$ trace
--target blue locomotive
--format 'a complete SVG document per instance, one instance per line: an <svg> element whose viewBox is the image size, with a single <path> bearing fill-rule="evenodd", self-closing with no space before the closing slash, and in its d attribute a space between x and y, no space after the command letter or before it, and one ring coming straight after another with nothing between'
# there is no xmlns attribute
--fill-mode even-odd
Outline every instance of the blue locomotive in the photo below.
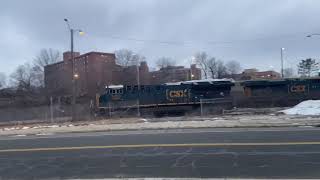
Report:
<svg viewBox="0 0 320 180"><path fill-rule="evenodd" d="M211 104L222 104L231 106L230 92L231 88L234 84L231 80L213 80L197 80L172 83L168 83L160 85L139 85L141 86L133 85L113 85L107 86L104 93L97 99L99 103L98 106L99 112L103 114L110 114L115 111L122 112L137 112L135 111L138 107L142 113L152 113L155 115L162 115L168 113L184 113L199 108L203 100L211 99ZM216 103L212 103L213 100Z"/></svg>

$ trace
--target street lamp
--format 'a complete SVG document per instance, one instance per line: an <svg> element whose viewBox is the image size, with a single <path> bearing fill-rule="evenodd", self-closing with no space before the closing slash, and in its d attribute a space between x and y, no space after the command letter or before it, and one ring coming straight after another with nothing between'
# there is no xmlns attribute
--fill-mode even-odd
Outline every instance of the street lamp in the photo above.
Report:
<svg viewBox="0 0 320 180"><path fill-rule="evenodd" d="M74 75L74 79L78 79L79 77L79 76L76 72Z"/></svg>
<svg viewBox="0 0 320 180"><path fill-rule="evenodd" d="M309 38L313 36L320 36L320 34L318 33L313 33L315 34L310 34L305 37L309 37Z"/></svg>
<svg viewBox="0 0 320 180"><path fill-rule="evenodd" d="M305 37L311 38L313 36L320 36L320 33L312 33L314 34L310 34ZM320 76L320 72L318 72L318 76Z"/></svg>
<svg viewBox="0 0 320 180"><path fill-rule="evenodd" d="M72 76L72 121L75 121L76 119L76 106L75 108L76 100L76 92L75 81L78 79L79 75L75 73L75 69L74 54L74 42L73 40L74 32L79 32L79 35L83 35L85 33L82 30L78 29L73 29L70 25L68 19L64 19L70 32L70 39L71 47L70 45L71 52Z"/></svg>
<svg viewBox="0 0 320 180"><path fill-rule="evenodd" d="M285 49L286 48L281 48L281 77L284 78L284 72L283 59L283 52Z"/></svg>

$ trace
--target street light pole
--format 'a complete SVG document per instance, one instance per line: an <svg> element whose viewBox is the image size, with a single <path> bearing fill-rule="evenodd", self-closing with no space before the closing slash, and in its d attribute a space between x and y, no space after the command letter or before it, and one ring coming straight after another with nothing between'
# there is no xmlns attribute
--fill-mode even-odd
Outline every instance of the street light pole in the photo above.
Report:
<svg viewBox="0 0 320 180"><path fill-rule="evenodd" d="M80 34L84 33L79 29L75 29L71 28L71 27L69 23L68 19L64 19L64 20L66 23L70 32L70 42L71 56L71 60L72 82L72 103L71 101L72 109L72 121L76 121L77 120L76 115L76 82L75 82L78 77L78 74L75 73L75 68L74 51L74 31L78 31Z"/></svg>
<svg viewBox="0 0 320 180"><path fill-rule="evenodd" d="M76 92L75 81L75 76L74 78L75 70L74 53L74 43L73 39L74 31L73 29L70 29L71 43L71 53L72 75L72 121L76 121L76 97L75 90Z"/></svg>
<svg viewBox="0 0 320 180"><path fill-rule="evenodd" d="M313 36L320 36L320 33L313 33L315 34L310 34L305 37L311 38ZM318 73L318 76L320 76L320 70Z"/></svg>

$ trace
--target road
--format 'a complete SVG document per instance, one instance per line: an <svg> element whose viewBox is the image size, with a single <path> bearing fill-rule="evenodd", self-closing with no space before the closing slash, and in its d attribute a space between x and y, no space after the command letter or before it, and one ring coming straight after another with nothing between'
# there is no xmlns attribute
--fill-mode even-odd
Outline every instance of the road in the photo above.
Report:
<svg viewBox="0 0 320 180"><path fill-rule="evenodd" d="M270 178L320 178L320 128L273 128L243 129L237 128L221 129L201 129L132 131L85 133L64 134L43 136L9 137L0 137L0 179L36 179L83 178L132 177L205 177Z"/></svg>

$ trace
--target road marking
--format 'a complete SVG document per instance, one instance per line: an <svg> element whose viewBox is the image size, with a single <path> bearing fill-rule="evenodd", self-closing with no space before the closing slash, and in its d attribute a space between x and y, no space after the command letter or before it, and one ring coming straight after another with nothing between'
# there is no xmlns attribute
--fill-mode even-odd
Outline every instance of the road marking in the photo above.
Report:
<svg viewBox="0 0 320 180"><path fill-rule="evenodd" d="M159 147L210 147L231 146L286 146L307 145L320 145L320 142L272 142L270 143L197 143L175 144L148 144L116 145L112 145L90 146L84 146L62 147L40 148L33 148L11 149L2 149L1 148L0 153L11 152L25 152L44 151L51 151L72 150L77 150L98 149L106 149L127 148L138 148Z"/></svg>

